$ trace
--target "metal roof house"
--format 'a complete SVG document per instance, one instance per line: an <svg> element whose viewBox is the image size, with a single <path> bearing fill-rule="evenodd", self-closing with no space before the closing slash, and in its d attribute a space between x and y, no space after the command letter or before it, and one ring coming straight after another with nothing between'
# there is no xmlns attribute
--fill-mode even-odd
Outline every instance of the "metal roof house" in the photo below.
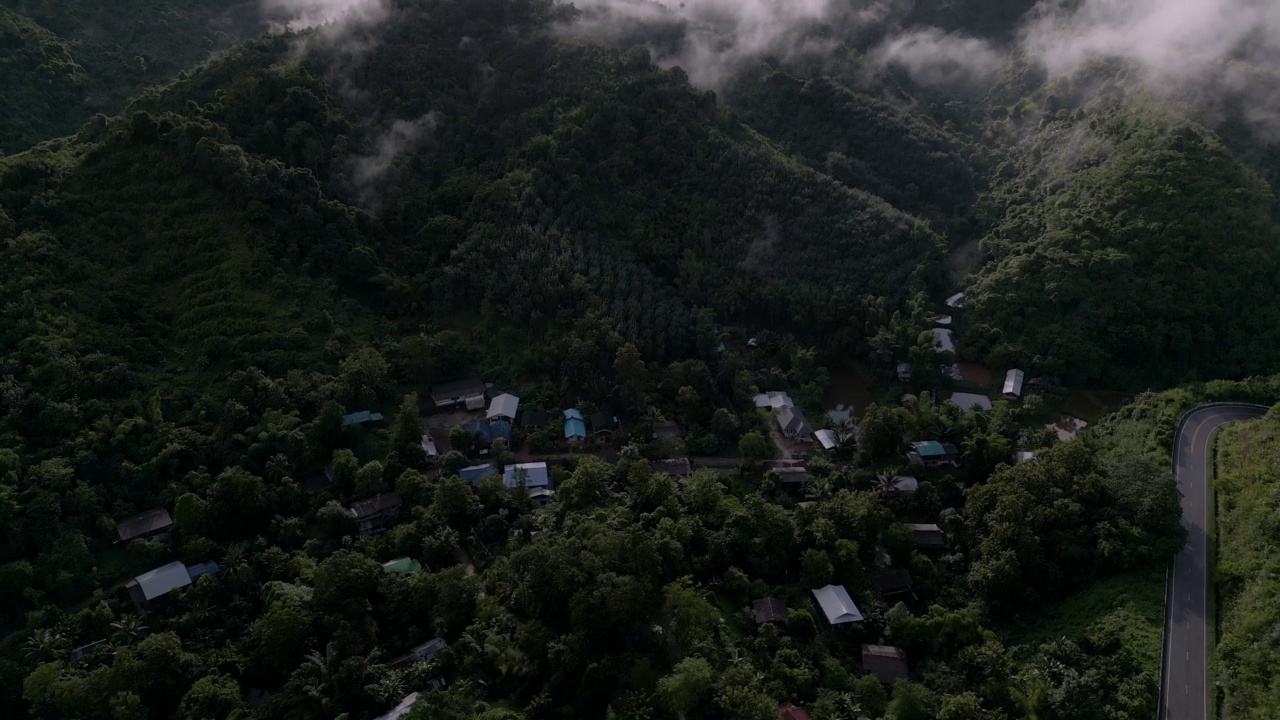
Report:
<svg viewBox="0 0 1280 720"><path fill-rule="evenodd" d="M433 660L447 647L447 642L442 638L437 637L413 648L406 654L392 661L390 665L398 669Z"/></svg>
<svg viewBox="0 0 1280 720"><path fill-rule="evenodd" d="M966 296L964 292L958 292L947 298L944 304L948 307L960 309L964 307Z"/></svg>
<svg viewBox="0 0 1280 720"><path fill-rule="evenodd" d="M546 426L550 419L550 415L547 411L541 410L525 410L521 415L519 423L521 427L526 433L535 432L545 426Z"/></svg>
<svg viewBox="0 0 1280 720"><path fill-rule="evenodd" d="M882 596L889 596L901 594L910 594L913 583L912 578L908 570L901 568L883 568L872 573L871 580L873 589Z"/></svg>
<svg viewBox="0 0 1280 720"><path fill-rule="evenodd" d="M121 521L117 525L117 532L120 542L127 542L134 539L157 537L165 534L172 528L173 522L167 510L159 508L144 512Z"/></svg>
<svg viewBox="0 0 1280 720"><path fill-rule="evenodd" d="M419 692L414 692L404 697L398 705L387 713L375 718L375 720L401 720L409 714L419 697Z"/></svg>
<svg viewBox="0 0 1280 720"><path fill-rule="evenodd" d="M605 412L598 412L591 415L589 421L591 434L598 436L611 436L618 428L618 418Z"/></svg>
<svg viewBox="0 0 1280 720"><path fill-rule="evenodd" d="M942 443L935 441L921 441L912 443L912 450L906 454L911 463L928 467L934 467L946 464L957 466L958 451L955 446L949 443Z"/></svg>
<svg viewBox="0 0 1280 720"><path fill-rule="evenodd" d="M519 404L519 398L513 395L504 393L492 399L490 403L486 418L491 421L498 420L504 420L508 422L513 422L517 415Z"/></svg>
<svg viewBox="0 0 1280 720"><path fill-rule="evenodd" d="M753 401L756 408L766 408L779 409L785 407L794 407L794 403L786 392L780 391L770 391L753 396Z"/></svg>
<svg viewBox="0 0 1280 720"><path fill-rule="evenodd" d="M993 408L990 398L984 395L976 393L956 392L950 396L950 401L966 411L977 410L989 411Z"/></svg>
<svg viewBox="0 0 1280 720"><path fill-rule="evenodd" d="M424 460L428 463L433 463L439 458L439 452L436 444L433 438L428 434L423 434L421 438L421 446L424 456Z"/></svg>
<svg viewBox="0 0 1280 720"><path fill-rule="evenodd" d="M912 532L914 541L917 547L928 548L944 548L948 545L945 534L937 524L908 523L904 525Z"/></svg>
<svg viewBox="0 0 1280 720"><path fill-rule="evenodd" d="M192 581L185 565L181 562L175 561L137 576L125 584L125 588L136 606L140 609L152 600L165 595L178 588L190 585Z"/></svg>
<svg viewBox="0 0 1280 720"><path fill-rule="evenodd" d="M951 330L943 328L934 328L931 330L932 338L932 342L935 350L944 353L954 353L956 349L954 334Z"/></svg>
<svg viewBox="0 0 1280 720"><path fill-rule="evenodd" d="M567 441L572 442L581 442L585 440L587 435L585 420L581 412L576 409L563 410L564 422L564 436Z"/></svg>
<svg viewBox="0 0 1280 720"><path fill-rule="evenodd" d="M759 624L770 622L786 622L788 615L786 600L774 597L766 597L753 601L752 605L755 622Z"/></svg>
<svg viewBox="0 0 1280 720"><path fill-rule="evenodd" d="M497 472L497 466L493 463L487 463L462 468L458 472L458 476L472 485L477 485L486 477Z"/></svg>
<svg viewBox="0 0 1280 720"><path fill-rule="evenodd" d="M1002 390L1002 394L1007 398L1014 399L1021 397L1023 390L1025 375L1024 371L1017 369L1010 369L1007 373Z"/></svg>
<svg viewBox="0 0 1280 720"><path fill-rule="evenodd" d="M415 574L420 572L424 569L419 561L406 556L394 559L383 563L382 566L386 571L403 575Z"/></svg>
<svg viewBox="0 0 1280 720"><path fill-rule="evenodd" d="M204 575L216 575L220 570L218 564L213 562L207 562L189 566L186 569L189 577L192 582Z"/></svg>
<svg viewBox="0 0 1280 720"><path fill-rule="evenodd" d="M838 448L840 443L833 430L827 429L823 429L815 432L814 437L823 450L830 452Z"/></svg>
<svg viewBox="0 0 1280 720"><path fill-rule="evenodd" d="M528 488L550 487L551 483L547 463L542 461L532 463L523 463L505 466L503 475L504 483L508 488L514 488L520 485L522 480L524 485Z"/></svg>
<svg viewBox="0 0 1280 720"><path fill-rule="evenodd" d="M783 705L778 708L778 713L780 720L811 720L810 716L802 709L792 704L788 703Z"/></svg>
<svg viewBox="0 0 1280 720"><path fill-rule="evenodd" d="M787 406L779 409L776 415L777 422L784 435L794 440L807 441L813 441L813 430L803 412L798 408Z"/></svg>
<svg viewBox="0 0 1280 720"><path fill-rule="evenodd" d="M864 644L861 646L862 656L862 665L868 672L876 676L883 684L891 685L897 681L907 679L909 672L906 652L900 648L891 646Z"/></svg>
<svg viewBox="0 0 1280 720"><path fill-rule="evenodd" d="M496 438L502 438L510 442L513 430L512 424L504 420L497 420L487 423L476 420L464 425L464 429L480 437L484 443L490 443Z"/></svg>
<svg viewBox="0 0 1280 720"><path fill-rule="evenodd" d="M899 362L896 367L896 372L899 382L910 382L912 378L912 365L907 362Z"/></svg>
<svg viewBox="0 0 1280 720"><path fill-rule="evenodd" d="M342 423L343 427L381 421L385 419L382 414L365 410L352 413L343 416Z"/></svg>
<svg viewBox="0 0 1280 720"><path fill-rule="evenodd" d="M403 502L401 496L394 492L388 492L352 504L350 511L351 515L357 520L360 535L370 535L391 525L398 521L400 512Z"/></svg>
<svg viewBox="0 0 1280 720"><path fill-rule="evenodd" d="M435 406L441 408L456 405L464 405L468 410L479 409L483 406L486 390L485 384L480 378L473 376L467 378L433 385L430 390L431 398Z"/></svg>
<svg viewBox="0 0 1280 720"><path fill-rule="evenodd" d="M830 624L835 625L862 621L864 617L852 600L843 585L829 585L811 591Z"/></svg>

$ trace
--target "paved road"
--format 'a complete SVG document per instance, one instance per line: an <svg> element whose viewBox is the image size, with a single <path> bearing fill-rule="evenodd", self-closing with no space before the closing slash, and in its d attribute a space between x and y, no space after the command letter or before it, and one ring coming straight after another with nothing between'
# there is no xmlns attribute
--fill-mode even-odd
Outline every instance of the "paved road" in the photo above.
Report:
<svg viewBox="0 0 1280 720"><path fill-rule="evenodd" d="M1215 430L1225 424L1262 415L1266 408L1248 405L1221 404L1205 406L1194 410L1185 417L1175 440L1174 459L1175 476L1182 495L1183 522L1188 534L1187 544L1175 559L1167 588L1164 671L1162 680L1160 718L1164 720L1207 720L1208 712L1207 642L1209 629L1207 615L1209 586L1208 487L1209 439Z"/></svg>

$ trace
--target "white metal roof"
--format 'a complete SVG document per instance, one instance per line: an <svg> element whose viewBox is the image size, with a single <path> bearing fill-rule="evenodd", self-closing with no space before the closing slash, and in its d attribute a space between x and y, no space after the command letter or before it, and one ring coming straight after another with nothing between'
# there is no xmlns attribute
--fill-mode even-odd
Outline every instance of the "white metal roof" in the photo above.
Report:
<svg viewBox="0 0 1280 720"><path fill-rule="evenodd" d="M406 696L397 706L387 713L378 717L374 720L399 720L408 715L419 697L419 693L415 692Z"/></svg>
<svg viewBox="0 0 1280 720"><path fill-rule="evenodd" d="M177 588L191 585L191 580L186 567L182 562L175 561L137 576L133 579L138 585L144 597L148 601L164 595Z"/></svg>
<svg viewBox="0 0 1280 720"><path fill-rule="evenodd" d="M945 303L948 307L957 308L962 308L964 305L965 297L965 293L959 292L946 299Z"/></svg>
<svg viewBox="0 0 1280 720"><path fill-rule="evenodd" d="M794 403L786 392L780 391L770 391L753 396L754 403L757 408L769 408L778 409L786 407L793 407Z"/></svg>
<svg viewBox="0 0 1280 720"><path fill-rule="evenodd" d="M952 394L950 400L963 410L968 411L974 409L975 406L982 410L990 411L992 408L992 402L987 396L975 393L956 392Z"/></svg>
<svg viewBox="0 0 1280 720"><path fill-rule="evenodd" d="M490 404L487 416L488 420L501 417L510 418L515 418L517 413L519 402L519 397L505 393L493 398Z"/></svg>
<svg viewBox="0 0 1280 720"><path fill-rule="evenodd" d="M825 450L832 450L838 447L839 443L833 430L828 429L820 429L813 434L815 438Z"/></svg>
<svg viewBox="0 0 1280 720"><path fill-rule="evenodd" d="M430 457L435 457L439 455L438 449L432 437L427 434L422 434L421 447L425 454Z"/></svg>
<svg viewBox="0 0 1280 720"><path fill-rule="evenodd" d="M932 331L934 348L941 352L950 352L954 353L956 349L954 338L954 334L951 330L943 328L933 328Z"/></svg>
<svg viewBox="0 0 1280 720"><path fill-rule="evenodd" d="M831 625L861 621L865 618L853 602L843 585L828 585L822 588L811 590Z"/></svg>
<svg viewBox="0 0 1280 720"><path fill-rule="evenodd" d="M1007 373L1002 392L1006 395L1011 395L1016 397L1020 397L1023 389L1024 375L1024 371L1017 369L1010 369Z"/></svg>
<svg viewBox="0 0 1280 720"><path fill-rule="evenodd" d="M893 489L902 492L916 492L918 489L918 479L913 476L895 476L892 480L890 484Z"/></svg>

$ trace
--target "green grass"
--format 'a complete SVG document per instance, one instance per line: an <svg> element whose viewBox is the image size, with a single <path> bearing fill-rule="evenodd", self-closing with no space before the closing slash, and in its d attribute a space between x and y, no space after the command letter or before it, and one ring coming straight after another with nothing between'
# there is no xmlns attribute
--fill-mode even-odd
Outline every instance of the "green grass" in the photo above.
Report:
<svg viewBox="0 0 1280 720"><path fill-rule="evenodd" d="M1005 639L1008 645L1023 645L1030 648L1061 638L1078 638L1094 634L1114 632L1149 672L1158 673L1161 663L1166 573L1165 567L1159 566L1148 570L1119 575L1098 583L1078 592L1056 606L1051 606L1041 615L1011 628Z"/></svg>

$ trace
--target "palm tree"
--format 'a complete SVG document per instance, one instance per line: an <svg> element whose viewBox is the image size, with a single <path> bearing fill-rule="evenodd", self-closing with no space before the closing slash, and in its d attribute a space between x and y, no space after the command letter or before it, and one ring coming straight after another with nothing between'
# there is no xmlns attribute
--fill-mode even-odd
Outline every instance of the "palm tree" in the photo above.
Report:
<svg viewBox="0 0 1280 720"><path fill-rule="evenodd" d="M1049 687L1043 679L1037 677L1033 679L1025 693L1017 687L1009 687L1010 696L1026 716L1027 720L1044 720L1048 719L1049 701Z"/></svg>
<svg viewBox="0 0 1280 720"><path fill-rule="evenodd" d="M132 644L147 633L147 628L138 617L131 615L126 615L118 621L111 623L111 642L117 646Z"/></svg>
<svg viewBox="0 0 1280 720"><path fill-rule="evenodd" d="M24 654L27 659L39 663L49 662L65 655L70 645L66 637L58 631L45 629L36 629L24 645Z"/></svg>

